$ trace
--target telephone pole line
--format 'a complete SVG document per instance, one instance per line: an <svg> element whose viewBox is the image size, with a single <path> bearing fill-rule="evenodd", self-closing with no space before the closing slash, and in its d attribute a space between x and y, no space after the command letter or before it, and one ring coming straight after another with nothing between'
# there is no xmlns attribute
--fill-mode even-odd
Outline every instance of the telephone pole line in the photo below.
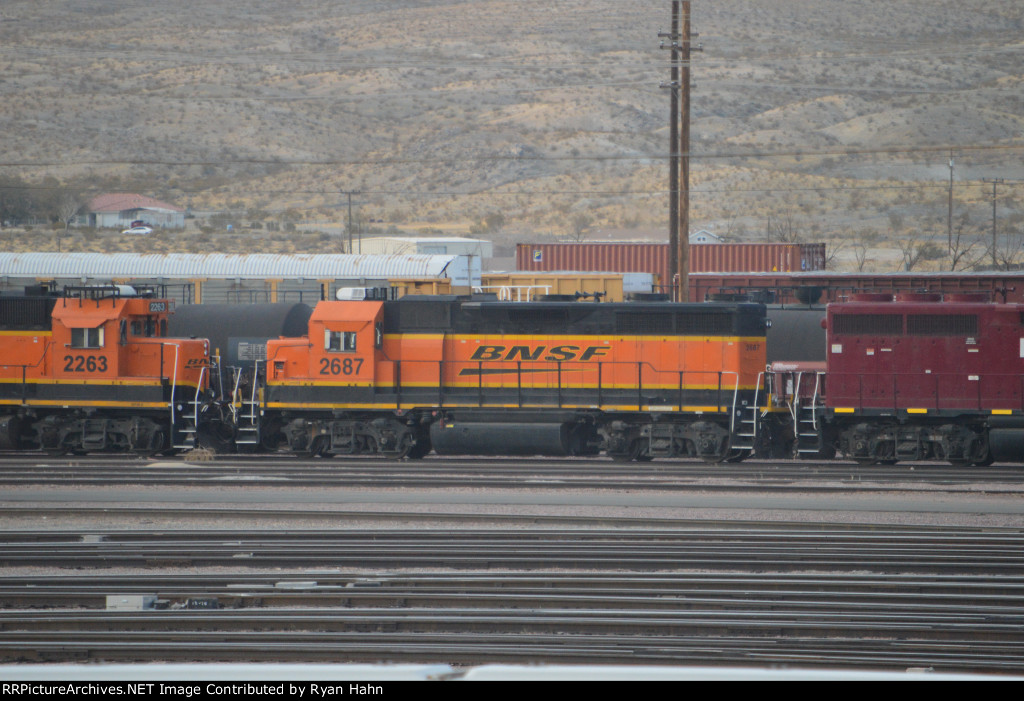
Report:
<svg viewBox="0 0 1024 701"><path fill-rule="evenodd" d="M690 57L692 50L700 51L701 47L692 47L691 38L698 35L690 32L690 0L673 0L671 32L658 34L669 43L662 42L661 48L671 50L670 59L671 63L670 82L661 86L670 89L670 157L669 188L670 192L669 215L669 255L670 287L674 286L674 300L687 301L689 292L689 166L690 144Z"/></svg>
<svg viewBox="0 0 1024 701"><path fill-rule="evenodd" d="M341 194L347 195L348 213L347 236L348 234L348 254L354 254L352 234L353 230L352 205L352 196L360 194L362 193L359 191L343 191Z"/></svg>
<svg viewBox="0 0 1024 701"><path fill-rule="evenodd" d="M682 4L681 55L681 124L680 147L681 151L680 198L680 228L682 235L678 252L679 288L679 301L688 301L689 289L689 227L690 157L690 128L691 124L690 95L691 88L690 79L691 38L698 35L691 33L691 0L684 0Z"/></svg>
<svg viewBox="0 0 1024 701"><path fill-rule="evenodd" d="M981 182L992 183L992 262L994 270L998 268L997 255L996 201L997 195L997 185L1005 181L1003 178L999 178L987 179L983 178Z"/></svg>
<svg viewBox="0 0 1024 701"><path fill-rule="evenodd" d="M670 49L670 82L660 87L670 89L670 115L669 119L670 135L669 176L669 278L668 283L672 300L679 300L681 296L675 286L678 273L679 223L679 46L679 32L680 0L672 1L671 28L669 33L659 33L659 37L663 39L660 49ZM664 39L668 40L667 46Z"/></svg>
<svg viewBox="0 0 1024 701"><path fill-rule="evenodd" d="M952 226L953 204L953 189L954 165L953 150L950 151L949 166L948 208L947 222L948 252L952 253Z"/></svg>

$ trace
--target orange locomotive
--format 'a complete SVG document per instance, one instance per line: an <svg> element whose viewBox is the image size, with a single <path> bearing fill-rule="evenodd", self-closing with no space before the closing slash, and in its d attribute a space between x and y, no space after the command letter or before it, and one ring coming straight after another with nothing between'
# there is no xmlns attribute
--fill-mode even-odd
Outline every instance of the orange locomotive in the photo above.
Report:
<svg viewBox="0 0 1024 701"><path fill-rule="evenodd" d="M40 448L52 454L115 450L152 454L172 450L176 444L185 444L195 430L196 408L209 380L209 346L204 340L165 338L167 320L174 302L153 296L153 290L138 291L124 286L66 288L63 297L41 294L0 298L0 433L0 449Z"/></svg>
<svg viewBox="0 0 1024 701"><path fill-rule="evenodd" d="M396 300L319 302L310 319L308 336L268 341L264 391L253 394L249 428L267 450L283 447L305 454L381 454L394 458L423 456L432 449L441 454L525 454L590 455L602 452L621 460L690 455L712 461L744 458L752 449L757 396L766 362L765 307L759 304L588 303L575 301L501 302L452 297L409 296Z"/></svg>

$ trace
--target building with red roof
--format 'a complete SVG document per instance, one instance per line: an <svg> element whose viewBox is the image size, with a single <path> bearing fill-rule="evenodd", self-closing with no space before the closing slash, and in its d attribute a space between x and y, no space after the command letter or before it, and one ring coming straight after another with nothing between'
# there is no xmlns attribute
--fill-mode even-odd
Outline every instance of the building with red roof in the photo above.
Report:
<svg viewBox="0 0 1024 701"><path fill-rule="evenodd" d="M162 228L184 228L185 210L174 205L143 195L131 193L111 193L96 196L87 203L83 217L85 225L100 228L127 228L134 222L141 221L150 226Z"/></svg>

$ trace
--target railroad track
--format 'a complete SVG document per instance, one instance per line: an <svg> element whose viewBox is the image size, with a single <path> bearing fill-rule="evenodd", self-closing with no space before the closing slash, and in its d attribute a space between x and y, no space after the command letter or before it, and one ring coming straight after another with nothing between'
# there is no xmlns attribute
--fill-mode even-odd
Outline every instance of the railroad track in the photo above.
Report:
<svg viewBox="0 0 1024 701"><path fill-rule="evenodd" d="M892 670L923 666L950 672L1024 673L1024 530L810 524L775 527L735 522L702 522L640 525L635 529L571 528L335 531L97 532L28 531L0 533L3 575L0 580L0 657L9 661L408 661L467 665L496 662L773 665L851 667ZM107 596L117 601L129 596L152 596L157 608L134 611L107 610Z"/></svg>
<svg viewBox="0 0 1024 701"><path fill-rule="evenodd" d="M1009 492L1024 491L1024 470L1019 466L995 466L987 468L959 468L939 463L923 463L865 467L849 463L827 463L792 461L747 461L741 464L710 465L699 461L660 461L623 464L601 459L466 459L430 458L418 461L393 462L376 459L304 459L269 456L229 456L210 461L193 461L185 457L150 459L125 456L88 456L55 458L25 454L0 456L0 486L50 485L119 485L123 484L189 486L229 485L395 487L459 487L573 489L650 489L666 491L692 489L695 484L708 491L767 490L835 491L891 489L892 483L900 483L903 489L974 489L983 484Z"/></svg>
<svg viewBox="0 0 1024 701"><path fill-rule="evenodd" d="M0 662L248 661L441 663L463 667L493 662L528 663L784 666L1024 674L1024 529L1013 521L1021 474L1016 468L965 471L942 465L879 467L861 484L856 465L792 463L728 466L689 463L624 465L601 460L303 460L236 456L201 463L102 456L60 458L2 456L0 473L27 479L8 491L0 536ZM862 506L849 523L757 522L752 514L777 506L815 513ZM735 498L743 521L700 518L686 510L712 508L723 499L662 492L668 489L706 490L716 486L745 492ZM927 510L926 524L973 518L987 527L885 525L881 510ZM792 482L793 491L845 492L842 498L773 496ZM115 610L132 596L153 605L139 610ZM358 488L424 486L435 490ZM562 485L589 490L566 494Z"/></svg>
<svg viewBox="0 0 1024 701"><path fill-rule="evenodd" d="M330 567L396 569L417 568L530 570L552 568L639 571L664 571L712 568L735 570L755 569L782 572L820 568L863 569L878 572L976 573L997 576L1024 575L1024 535L1013 529L991 529L948 532L919 529L808 526L804 528L717 528L701 522L684 529L606 529L442 530L251 531L98 531L87 534L46 531L0 533L0 567L108 568L113 567L237 567L242 560L246 568L303 568Z"/></svg>

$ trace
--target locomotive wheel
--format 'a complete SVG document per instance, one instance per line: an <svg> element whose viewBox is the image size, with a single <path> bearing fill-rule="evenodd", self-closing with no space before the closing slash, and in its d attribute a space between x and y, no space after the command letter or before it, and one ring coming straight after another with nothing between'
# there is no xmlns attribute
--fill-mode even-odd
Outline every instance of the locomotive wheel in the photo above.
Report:
<svg viewBox="0 0 1024 701"><path fill-rule="evenodd" d="M156 430L151 435L149 447L139 452L145 455L151 457L159 455L165 452L168 447L167 445L166 434L161 430Z"/></svg>
<svg viewBox="0 0 1024 701"><path fill-rule="evenodd" d="M971 443L968 457L964 457L953 459L947 459L950 464L957 467L977 466L982 467L986 467L991 465L996 461L988 447L987 442L983 442L983 439L979 438Z"/></svg>
<svg viewBox="0 0 1024 701"><path fill-rule="evenodd" d="M390 460L401 460L410 456L417 443L414 435L410 432L406 431L399 434L397 441L398 444L394 450L382 451L383 456Z"/></svg>
<svg viewBox="0 0 1024 701"><path fill-rule="evenodd" d="M717 447L720 452L699 454L698 456L703 462L711 464L721 464L727 462L732 462L731 457L736 453L741 452L736 450L731 450L725 445L725 441L722 441L722 444Z"/></svg>
<svg viewBox="0 0 1024 701"><path fill-rule="evenodd" d="M329 456L330 455L326 452L328 444L325 436L317 436L312 439L307 450L300 451L296 454L303 458L309 458Z"/></svg>
<svg viewBox="0 0 1024 701"><path fill-rule="evenodd" d="M653 459L649 454L645 454L643 450L643 441L638 438L632 441L628 449L623 452L607 452L608 456L615 462L648 461Z"/></svg>
<svg viewBox="0 0 1024 701"><path fill-rule="evenodd" d="M971 464L975 466L984 467L992 465L996 460L986 444L981 447L984 451L984 456L973 460Z"/></svg>

